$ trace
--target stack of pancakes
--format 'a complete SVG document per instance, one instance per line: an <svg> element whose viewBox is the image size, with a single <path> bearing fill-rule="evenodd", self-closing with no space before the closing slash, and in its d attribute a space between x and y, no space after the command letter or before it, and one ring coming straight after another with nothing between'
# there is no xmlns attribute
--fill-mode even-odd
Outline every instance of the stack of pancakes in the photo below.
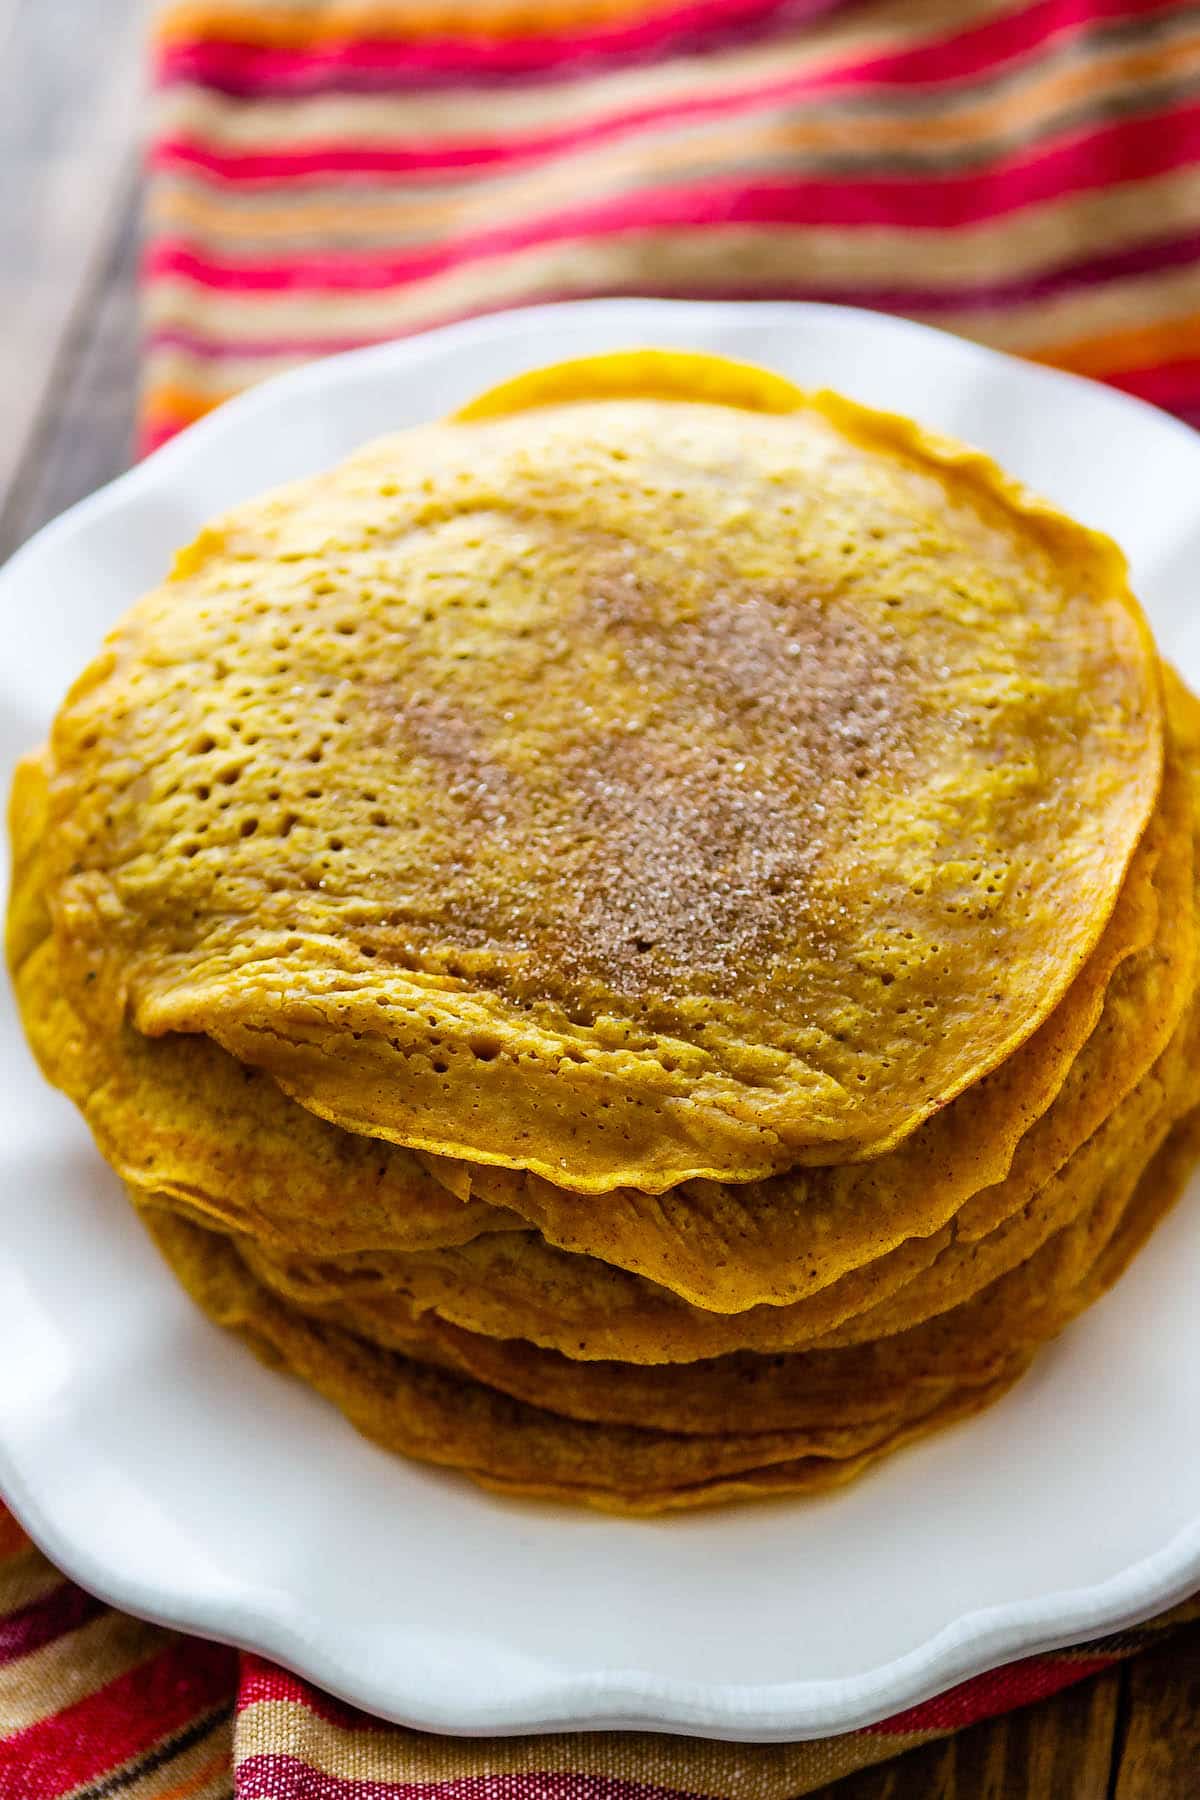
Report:
<svg viewBox="0 0 1200 1800"><path fill-rule="evenodd" d="M15 782L10 955L26 1030L48 1077L74 1099L168 1260L205 1311L328 1396L371 1438L499 1488L640 1511L820 1488L1002 1393L1045 1341L1114 1279L1174 1196L1194 1150L1197 863L1194 854L1200 708L1157 656L1115 547L1023 490L980 455L899 420L719 359L648 352L559 366L493 391L451 420L374 443L332 473L287 487L217 520L113 632Z"/></svg>

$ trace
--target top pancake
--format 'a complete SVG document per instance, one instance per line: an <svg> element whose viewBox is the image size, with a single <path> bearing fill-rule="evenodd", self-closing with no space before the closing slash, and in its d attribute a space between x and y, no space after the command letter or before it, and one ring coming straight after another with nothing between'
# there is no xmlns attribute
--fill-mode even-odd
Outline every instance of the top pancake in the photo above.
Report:
<svg viewBox="0 0 1200 1800"><path fill-rule="evenodd" d="M1163 741L1154 653L1115 548L1027 495L980 457L887 417L718 363L650 354L564 370L467 418L381 440L335 471L236 510L200 536L166 585L133 608L68 697L54 728L45 887L72 1001L107 1028L125 1017L142 1033L206 1033L322 1117L426 1152L525 1169L580 1192L665 1188L693 1176L744 1182L787 1165L878 1155L1013 1052L1052 1011L1100 937L1157 794Z"/></svg>

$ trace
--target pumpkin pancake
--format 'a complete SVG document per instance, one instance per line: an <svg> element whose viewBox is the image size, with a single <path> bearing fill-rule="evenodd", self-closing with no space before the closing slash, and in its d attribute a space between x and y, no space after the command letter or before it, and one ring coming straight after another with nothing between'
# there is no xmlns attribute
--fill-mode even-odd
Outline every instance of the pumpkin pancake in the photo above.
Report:
<svg viewBox="0 0 1200 1800"><path fill-rule="evenodd" d="M565 371L476 409L494 414L418 429L372 445L337 470L233 511L179 557L173 578L130 612L67 698L53 730L46 883L68 1000L102 1032L205 1034L335 1124L434 1154L525 1170L582 1193L761 1178L793 1164L880 1155L1011 1055L1048 1019L1100 940L1159 789L1162 707L1152 646L1116 549L1024 492L980 456L894 419L710 360L652 354Z"/></svg>

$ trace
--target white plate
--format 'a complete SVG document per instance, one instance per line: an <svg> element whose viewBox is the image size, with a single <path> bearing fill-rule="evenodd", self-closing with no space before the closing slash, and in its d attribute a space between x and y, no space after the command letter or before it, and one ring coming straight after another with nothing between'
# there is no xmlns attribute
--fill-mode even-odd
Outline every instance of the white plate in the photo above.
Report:
<svg viewBox="0 0 1200 1800"><path fill-rule="evenodd" d="M1176 1209L1114 1294L1070 1330L1009 1397L982 1417L904 1452L836 1496L641 1522L488 1497L462 1479L414 1466L371 1447L312 1393L266 1369L196 1313L154 1255L71 1106L39 1081L6 994L0 1005L0 1486L49 1556L84 1585L128 1610L265 1652L364 1708L436 1732L525 1732L632 1724L747 1739L795 1738L863 1725L1007 1657L1122 1627L1200 1586L1200 1192ZM61 694L118 611L161 577L170 556L215 510L276 482L324 467L373 434L443 413L485 385L539 362L638 343L717 349L918 417L984 447L1027 481L1122 541L1164 649L1200 678L1200 436L1121 395L880 316L820 306L657 303L630 300L516 312L310 366L238 399L44 531L1 574L0 773L41 734Z"/></svg>

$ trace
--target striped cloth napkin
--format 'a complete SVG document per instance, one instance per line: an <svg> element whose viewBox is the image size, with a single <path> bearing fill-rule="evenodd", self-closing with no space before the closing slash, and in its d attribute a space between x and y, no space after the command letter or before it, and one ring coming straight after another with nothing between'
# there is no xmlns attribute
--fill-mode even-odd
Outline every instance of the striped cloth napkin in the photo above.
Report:
<svg viewBox="0 0 1200 1800"><path fill-rule="evenodd" d="M4 1800L299 1800L789 1800L982 1720L1047 1697L1104 1670L1200 1616L1199 1598L1144 1627L1073 1649L1028 1659L966 1683L873 1728L794 1745L742 1745L645 1733L583 1733L506 1739L453 1739L385 1726L264 1660L132 1619L104 1606L61 1577L0 1507L0 1793Z"/></svg>
<svg viewBox="0 0 1200 1800"><path fill-rule="evenodd" d="M600 294L831 299L891 310L1118 384L1200 425L1200 6L1180 0L253 0L195 0L160 8L156 32L157 126L151 152L143 441L148 449L244 385L313 356L501 307ZM264 1662L129 1619L64 1582L0 1508L0 1793L4 1800L218 1800L566 1800L786 1800L970 1723L1050 1695L1200 1614L1194 1602L1135 1632L1014 1664L868 1730L797 1746L749 1747L631 1733L490 1741L441 1739L380 1725Z"/></svg>
<svg viewBox="0 0 1200 1800"><path fill-rule="evenodd" d="M305 358L504 307L601 294L825 299L895 311L1114 383L1200 423L1200 7L1180 0L260 0L192 0L161 11L155 53L161 95L152 160L146 287L145 445L153 445L236 389Z"/></svg>

